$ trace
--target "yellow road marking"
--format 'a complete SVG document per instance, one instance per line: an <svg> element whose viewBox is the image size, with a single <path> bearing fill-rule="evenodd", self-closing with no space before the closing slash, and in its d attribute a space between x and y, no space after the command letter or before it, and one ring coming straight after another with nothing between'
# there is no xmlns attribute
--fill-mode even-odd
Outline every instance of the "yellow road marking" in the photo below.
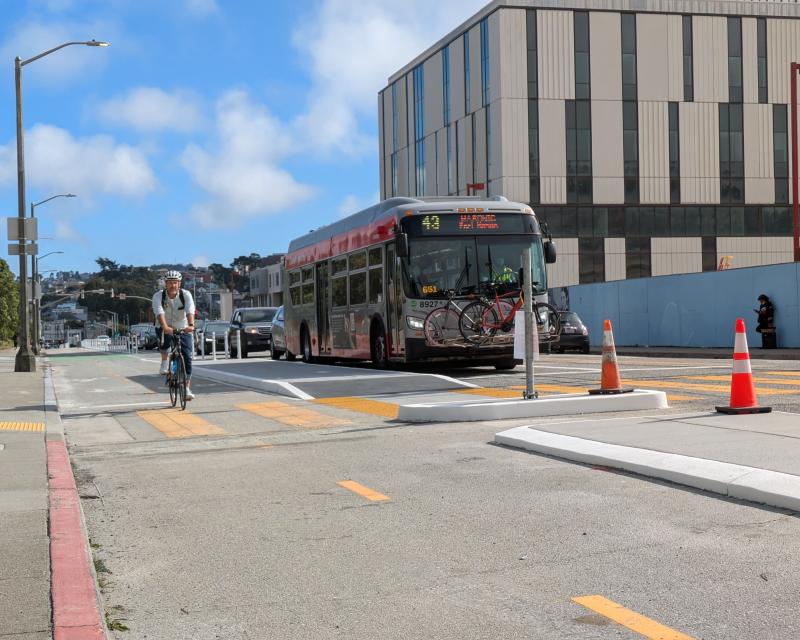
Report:
<svg viewBox="0 0 800 640"><path fill-rule="evenodd" d="M476 395L505 398L516 398L521 399L522 395L520 391L514 390L517 388L515 387L509 389L495 388L470 388L453 390L457 393L472 395ZM519 388L524 389L524 386Z"/></svg>
<svg viewBox="0 0 800 640"><path fill-rule="evenodd" d="M169 438L177 438L226 434L224 430L193 414L176 409L167 409L165 410L137 411L138 415Z"/></svg>
<svg viewBox="0 0 800 640"><path fill-rule="evenodd" d="M760 371L759 374L762 374L774 376L784 376L789 377L796 376L800 376L800 371Z"/></svg>
<svg viewBox="0 0 800 640"><path fill-rule="evenodd" d="M237 408L289 425L311 429L317 429L335 426L340 426L352 424L350 421L328 416L299 406L277 401L272 402L236 404Z"/></svg>
<svg viewBox="0 0 800 640"><path fill-rule="evenodd" d="M693 640L690 636L674 630L626 608L599 595L592 595L572 598L573 602L581 605L614 621L651 640Z"/></svg>
<svg viewBox="0 0 800 640"><path fill-rule="evenodd" d="M753 376L754 382L759 383L794 386L800 386L800 380L785 380L761 377L762 376ZM691 380L702 380L730 382L731 377L729 373L727 376L723 375L715 376L711 375L707 376L690 376L684 377L684 379Z"/></svg>
<svg viewBox="0 0 800 640"><path fill-rule="evenodd" d="M731 391L729 385L716 385L692 383L683 383L670 381L652 380L625 380L622 385L645 389L651 387L669 389L675 389L687 391L704 391L719 394L727 394ZM758 395L787 395L796 394L798 391L790 390L785 390L765 389L757 386L756 391ZM730 380L729 376L726 380Z"/></svg>
<svg viewBox="0 0 800 640"><path fill-rule="evenodd" d="M391 499L389 497L368 488L354 481L346 480L348 481L339 481L337 484L371 501L387 501Z"/></svg>
<svg viewBox="0 0 800 640"><path fill-rule="evenodd" d="M5 421L0 423L0 430L27 431L35 431L40 432L45 430L45 423L27 422L9 422Z"/></svg>
<svg viewBox="0 0 800 640"><path fill-rule="evenodd" d="M669 402L676 401L695 401L701 398L698 396L689 396L681 395L677 394L667 393L667 397Z"/></svg>
<svg viewBox="0 0 800 640"><path fill-rule="evenodd" d="M391 403L382 402L364 398L356 397L336 397L332 398L323 398L315 399L314 402L352 411L370 414L392 419L396 419L399 411L399 406Z"/></svg>

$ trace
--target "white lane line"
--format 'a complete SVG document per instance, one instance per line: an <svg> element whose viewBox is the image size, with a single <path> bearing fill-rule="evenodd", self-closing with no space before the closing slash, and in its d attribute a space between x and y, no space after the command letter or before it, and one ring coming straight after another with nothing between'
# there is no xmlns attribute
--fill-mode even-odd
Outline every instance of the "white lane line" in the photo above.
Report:
<svg viewBox="0 0 800 640"><path fill-rule="evenodd" d="M64 409L99 409L114 408L129 407L144 406L163 405L167 402L167 398L165 397L164 401L158 402L130 403L117 404L99 405L85 405L77 406L68 404L64 405Z"/></svg>
<svg viewBox="0 0 800 640"><path fill-rule="evenodd" d="M479 385L472 384L452 377L441 374L423 374L427 375L441 379L445 381L471 388L479 388Z"/></svg>
<svg viewBox="0 0 800 640"><path fill-rule="evenodd" d="M307 400L312 400L316 398L310 395L296 387L292 384L287 382L275 380L269 380L267 381L280 386L284 388L295 396L300 399Z"/></svg>

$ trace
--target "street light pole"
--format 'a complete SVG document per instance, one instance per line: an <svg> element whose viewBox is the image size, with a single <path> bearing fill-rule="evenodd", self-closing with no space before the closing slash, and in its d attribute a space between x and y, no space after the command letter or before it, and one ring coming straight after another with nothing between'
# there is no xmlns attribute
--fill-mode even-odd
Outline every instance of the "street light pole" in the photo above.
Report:
<svg viewBox="0 0 800 640"><path fill-rule="evenodd" d="M18 336L19 348L15 358L15 372L32 372L36 370L36 363L35 356L30 348L30 343L28 309L28 281L26 251L27 238L25 236L25 175L24 152L22 94L22 67L62 48L73 45L98 46L108 46L109 43L92 40L87 42L67 42L24 61L18 55L15 59L16 121L17 162L18 182L18 209L20 278L20 327Z"/></svg>

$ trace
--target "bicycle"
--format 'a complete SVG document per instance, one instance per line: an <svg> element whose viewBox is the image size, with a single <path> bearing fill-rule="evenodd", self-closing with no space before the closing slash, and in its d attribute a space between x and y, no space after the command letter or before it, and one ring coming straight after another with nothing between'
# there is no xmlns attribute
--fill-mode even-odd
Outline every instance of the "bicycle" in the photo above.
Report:
<svg viewBox="0 0 800 640"><path fill-rule="evenodd" d="M166 383L169 389L170 402L173 407L180 401L181 410L185 410L186 404L186 394L187 384L185 364L181 348L180 334L187 333L182 330L173 332L168 357L168 368L166 378ZM164 339L170 336L165 335Z"/></svg>
<svg viewBox="0 0 800 640"><path fill-rule="evenodd" d="M491 282L483 285L494 297L484 297L469 304L462 310L459 320L459 329L465 340L474 344L482 344L493 341L499 332L502 338L510 339L516 313L522 308L524 301L519 288L502 294L498 292L503 285ZM542 302L534 302L533 311L539 342L547 344L558 341L560 334L560 318L558 312L552 305ZM509 299L516 299L513 303Z"/></svg>
<svg viewBox="0 0 800 640"><path fill-rule="evenodd" d="M463 309L455 301L466 301L475 299L474 295L464 296L457 296L454 291L447 291L447 303L430 311L425 318L423 325L423 330L427 343L432 346L450 346L463 343L464 338L460 328L460 320Z"/></svg>

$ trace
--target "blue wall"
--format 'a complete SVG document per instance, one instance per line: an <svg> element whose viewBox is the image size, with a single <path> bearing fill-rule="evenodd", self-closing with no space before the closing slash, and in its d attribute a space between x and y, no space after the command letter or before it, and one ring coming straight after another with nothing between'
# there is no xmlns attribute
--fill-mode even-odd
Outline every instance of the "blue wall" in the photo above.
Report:
<svg viewBox="0 0 800 640"><path fill-rule="evenodd" d="M775 265L700 273L646 278L568 287L569 308L579 314L589 329L592 345L601 345L603 320L610 319L613 325L615 344L624 346L730 347L733 343L736 317L744 318L747 328L749 345L756 347L761 345L760 335L755 331L757 299L761 293L768 295L775 306L775 321L779 347L800 347L800 262ZM557 306L566 300L563 291L555 290L553 298Z"/></svg>

